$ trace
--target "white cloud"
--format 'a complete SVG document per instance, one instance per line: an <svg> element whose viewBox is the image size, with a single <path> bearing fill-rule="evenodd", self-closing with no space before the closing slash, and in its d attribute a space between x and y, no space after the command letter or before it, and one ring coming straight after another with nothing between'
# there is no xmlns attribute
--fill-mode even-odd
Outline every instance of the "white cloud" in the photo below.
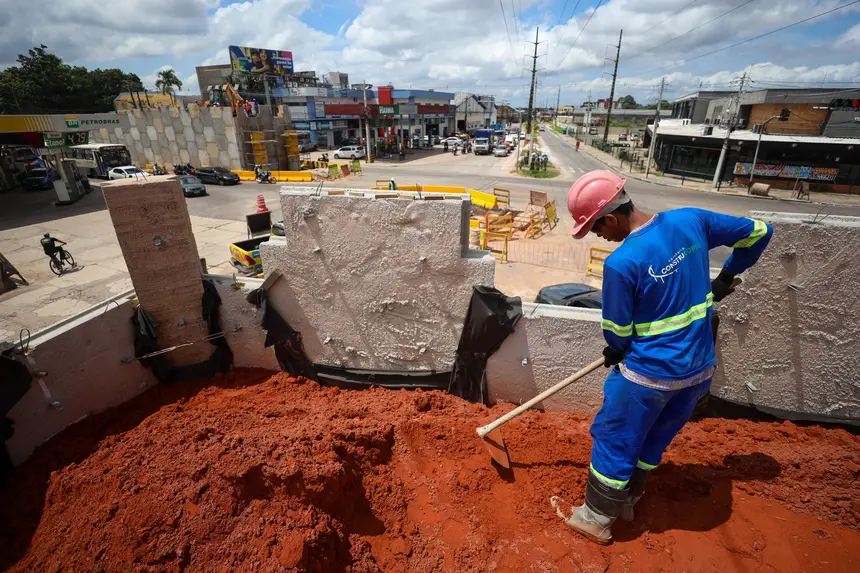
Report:
<svg viewBox="0 0 860 573"><path fill-rule="evenodd" d="M595 98L608 96L609 79L600 72L612 69L605 57L613 57L620 27L624 29L617 91L655 98L654 86L664 74L670 85L667 98L699 85L725 86L747 66L754 63L753 77L773 82L815 81L827 74L827 81L855 81L859 73L852 50L841 48L860 45L860 24L834 38L809 33L813 24L857 20L859 5L749 44L685 64L685 60L843 4L844 0L755 1L690 33L685 33L742 4L741 0L701 0L669 18L690 0L612 0L569 18L574 4L569 2L563 22L557 25L563 1L517 0L516 7L531 8L529 21L514 18L509 2L504 2L510 40L497 2L488 0L362 0L357 15L347 14L336 33L310 28L299 17L318 7L310 0L247 0L227 5L217 0L152 0L120 1L105 11L103 0L67 0L47 3L38 10L19 10L8 0L0 0L0 66L13 62L16 54L40 42L69 63L117 67L138 72L147 85L154 85L158 63L172 61L184 83L183 92L195 91L194 66L229 62L226 47L233 44L292 50L297 70L340 71L357 80L451 90L464 88L496 95L522 105L528 97L529 75L522 70L529 64L535 28L540 25L541 56L539 100L563 85L562 97L576 100L592 89Z"/></svg>

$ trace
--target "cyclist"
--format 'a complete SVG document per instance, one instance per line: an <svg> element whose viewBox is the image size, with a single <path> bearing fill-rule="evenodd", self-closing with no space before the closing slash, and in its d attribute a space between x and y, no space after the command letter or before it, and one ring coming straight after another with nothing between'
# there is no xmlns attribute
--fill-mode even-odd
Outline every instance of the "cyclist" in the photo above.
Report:
<svg viewBox="0 0 860 573"><path fill-rule="evenodd" d="M45 233L40 242L46 255L47 255L58 264L62 264L57 254L63 250L60 246L68 244L56 238L52 238L49 233Z"/></svg>

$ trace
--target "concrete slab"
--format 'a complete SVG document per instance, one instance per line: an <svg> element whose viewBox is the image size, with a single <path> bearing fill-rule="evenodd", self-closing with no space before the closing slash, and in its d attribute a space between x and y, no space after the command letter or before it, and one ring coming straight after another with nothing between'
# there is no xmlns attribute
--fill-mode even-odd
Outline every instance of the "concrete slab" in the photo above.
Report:
<svg viewBox="0 0 860 573"><path fill-rule="evenodd" d="M35 310L35 314L42 317L46 317L55 318L68 316L83 311L92 306L92 303L72 297L63 297L41 306Z"/></svg>
<svg viewBox="0 0 860 573"><path fill-rule="evenodd" d="M75 286L81 286L85 285L112 277L118 273L118 271L98 264L89 264L84 266L80 266L76 269L59 276L55 282L61 288L65 288Z"/></svg>

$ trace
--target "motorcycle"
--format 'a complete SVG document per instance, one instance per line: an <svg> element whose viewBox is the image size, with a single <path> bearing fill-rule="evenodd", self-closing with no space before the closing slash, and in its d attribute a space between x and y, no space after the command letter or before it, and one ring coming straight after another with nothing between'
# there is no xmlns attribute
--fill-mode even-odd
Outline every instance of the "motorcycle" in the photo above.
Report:
<svg viewBox="0 0 860 573"><path fill-rule="evenodd" d="M257 172L256 181L258 183L272 183L272 184L276 183L275 177L268 171L263 171Z"/></svg>
<svg viewBox="0 0 860 573"><path fill-rule="evenodd" d="M165 170L156 163L154 163L153 170L153 175L159 176L160 175L166 175L166 174Z"/></svg>
<svg viewBox="0 0 860 573"><path fill-rule="evenodd" d="M174 174L179 175L195 175L196 171L194 167L189 163L183 165L179 165L175 166L174 170Z"/></svg>

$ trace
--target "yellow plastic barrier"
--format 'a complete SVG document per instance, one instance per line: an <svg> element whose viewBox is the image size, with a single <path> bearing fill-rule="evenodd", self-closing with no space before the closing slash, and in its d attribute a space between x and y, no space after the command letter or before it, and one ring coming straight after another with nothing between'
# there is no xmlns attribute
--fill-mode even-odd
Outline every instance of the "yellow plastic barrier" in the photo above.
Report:
<svg viewBox="0 0 860 573"><path fill-rule="evenodd" d="M472 189L469 189L468 192L471 197L471 201L473 204L489 210L495 209L497 206L497 199L494 195L484 192Z"/></svg>
<svg viewBox="0 0 860 573"><path fill-rule="evenodd" d="M272 174L278 182L310 182L313 180L311 171L274 171Z"/></svg>
<svg viewBox="0 0 860 573"><path fill-rule="evenodd" d="M451 186L431 185L423 186L423 191L426 193L438 193L461 194L466 194L466 187Z"/></svg>
<svg viewBox="0 0 860 573"><path fill-rule="evenodd" d="M239 177L241 181L255 181L255 175L253 171L241 170L236 170L232 173L236 173Z"/></svg>

